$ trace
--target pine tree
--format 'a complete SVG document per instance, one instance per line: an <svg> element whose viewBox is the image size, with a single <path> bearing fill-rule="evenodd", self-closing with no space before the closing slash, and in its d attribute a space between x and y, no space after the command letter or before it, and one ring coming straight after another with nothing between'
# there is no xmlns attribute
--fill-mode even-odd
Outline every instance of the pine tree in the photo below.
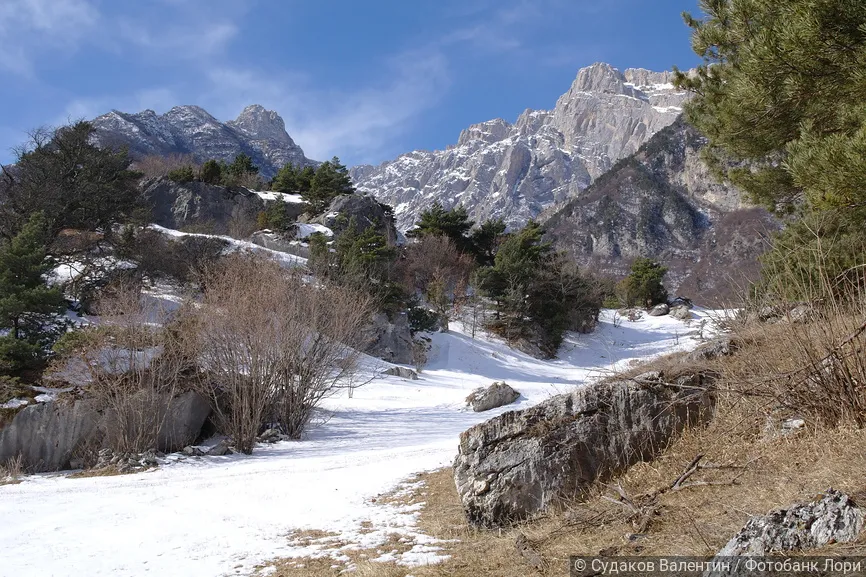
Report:
<svg viewBox="0 0 866 577"><path fill-rule="evenodd" d="M650 307L657 304L667 302L668 293L662 282L664 277L667 272L667 268L649 258L639 257L632 263L630 273L621 283L621 293L626 306L637 306Z"/></svg>
<svg viewBox="0 0 866 577"><path fill-rule="evenodd" d="M19 233L10 241L0 242L0 328L8 333L0 338L0 371L13 371L34 366L44 357L45 352L59 333L57 315L61 314L65 308L60 290L46 286L45 276L53 267L46 257L46 220L41 213L33 215Z"/></svg>
<svg viewBox="0 0 866 577"><path fill-rule="evenodd" d="M259 168L254 165L251 157L244 153L239 153L234 159L232 163L228 165L227 170L228 173L236 177L241 177L250 174L256 174L259 172Z"/></svg>
<svg viewBox="0 0 866 577"><path fill-rule="evenodd" d="M301 171L295 182L300 186L298 192L303 196L304 200L310 204L313 213L320 213L325 210L335 197L346 194L354 194L355 190L346 167L340 163L339 158L335 157L319 165L312 174L312 178L307 180L310 172Z"/></svg>
<svg viewBox="0 0 866 577"><path fill-rule="evenodd" d="M452 240L461 252L470 252L472 248L469 232L474 224L468 217L468 211L461 204L449 210L444 209L443 205L437 201L428 209L422 211L416 224L416 228L409 232L410 237L421 237L427 235L444 236Z"/></svg>
<svg viewBox="0 0 866 577"><path fill-rule="evenodd" d="M501 218L499 219L490 219L482 223L479 228L472 231L471 237L471 241L475 255L479 265L486 266L493 266L496 252L506 230L506 224Z"/></svg>
<svg viewBox="0 0 866 577"><path fill-rule="evenodd" d="M861 261L866 240L866 96L866 2L846 0L703 0L700 5L705 17L698 19L684 13L685 22L692 28L692 48L705 61L693 78L679 72L675 83L696 93L694 99L686 105L687 118L710 139L705 154L713 169L751 194L752 198L779 212L797 212L809 222L799 221L792 226L799 229L784 239L786 251L774 255L778 270L797 269L829 246L856 251L838 262ZM815 283L823 274L834 279L850 273L850 269L821 269L823 265L815 262L795 284L781 279L774 283L781 294L802 283Z"/></svg>
<svg viewBox="0 0 866 577"><path fill-rule="evenodd" d="M219 185L222 180L222 167L216 160L210 159L203 164L200 170L200 180L208 184L215 185Z"/></svg>

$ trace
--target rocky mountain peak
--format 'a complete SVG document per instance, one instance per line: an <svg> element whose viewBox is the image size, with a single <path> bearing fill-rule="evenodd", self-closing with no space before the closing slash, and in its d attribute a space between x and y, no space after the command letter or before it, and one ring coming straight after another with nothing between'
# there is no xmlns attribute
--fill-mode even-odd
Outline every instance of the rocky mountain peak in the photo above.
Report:
<svg viewBox="0 0 866 577"><path fill-rule="evenodd" d="M95 139L100 144L126 145L134 156L181 154L191 154L200 162L213 159L231 162L238 153L250 155L264 177L271 177L283 166L290 163L298 166L315 165L315 161L308 159L287 133L283 119L275 112L258 105L247 106L234 121L222 123L199 105L175 106L163 115L147 110L134 114L113 111L91 121L96 129Z"/></svg>
<svg viewBox="0 0 866 577"><path fill-rule="evenodd" d="M462 131L456 143L438 151L414 151L377 166L353 167L351 174L359 190L393 206L400 227L409 228L421 212L437 201L447 208L462 203L473 219L502 218L511 226L520 226L548 207L578 194L618 160L636 152L642 144L677 118L688 95L670 85L672 72L656 72L635 68L622 72L607 63L596 63L578 71L572 85L551 110L525 110L512 124L502 118L471 125Z"/></svg>
<svg viewBox="0 0 866 577"><path fill-rule="evenodd" d="M599 62L584 68L580 69L572 85L570 92L614 93L619 94L623 93L626 89L625 84L626 80L623 74L619 70L608 64Z"/></svg>
<svg viewBox="0 0 866 577"><path fill-rule="evenodd" d="M253 104L245 108L234 121L229 121L226 124L257 138L266 138L285 141L291 141L286 131L285 124L282 118L276 111L268 110L258 104Z"/></svg>
<svg viewBox="0 0 866 577"><path fill-rule="evenodd" d="M473 141L480 141L486 143L491 143L500 141L507 138L513 127L510 123L500 118L471 125L462 131L458 139L457 146L461 146Z"/></svg>

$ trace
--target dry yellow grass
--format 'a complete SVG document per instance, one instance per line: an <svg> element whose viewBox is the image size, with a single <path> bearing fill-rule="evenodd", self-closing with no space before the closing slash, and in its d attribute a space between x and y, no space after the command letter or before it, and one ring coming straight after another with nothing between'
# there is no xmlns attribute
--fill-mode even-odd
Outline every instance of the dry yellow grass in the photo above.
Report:
<svg viewBox="0 0 866 577"><path fill-rule="evenodd" d="M812 347L815 355L844 339L847 331L858 322L856 318L824 328L762 325L741 330L737 336L742 348L736 355L710 362L703 368L719 373L716 419L706 427L688 430L654 461L635 465L612 483L598 487L591 498L523 525L499 531L480 531L467 526L449 468L419 476L424 485L406 498L408 502L425 501L419 522L422 532L442 540L442 548L451 557L438 565L408 568L352 556L357 569L353 574L368 577L451 577L551 575L566 576L569 555L713 555L754 515L762 515L774 508L806 500L831 487L848 492L857 500L866 501L866 484L862 473L866 466L866 436L853 417L830 425L819 412L798 415L806 418L806 427L785 436L767 425L795 413L781 398L786 388L771 376L795 370L809 360L802 350ZM276 575L286 577L340 575L348 565L329 560L303 561L303 568L279 562ZM514 546L521 532L545 562L541 571L531 567ZM832 545L820 550L821 554L866 555L866 537L854 543ZM668 358L633 369L637 372L656 369L672 372L683 369L682 358ZM680 490L666 490L700 454L700 464L707 466L691 475ZM650 517L635 514L620 501L622 493L638 503L652 503Z"/></svg>

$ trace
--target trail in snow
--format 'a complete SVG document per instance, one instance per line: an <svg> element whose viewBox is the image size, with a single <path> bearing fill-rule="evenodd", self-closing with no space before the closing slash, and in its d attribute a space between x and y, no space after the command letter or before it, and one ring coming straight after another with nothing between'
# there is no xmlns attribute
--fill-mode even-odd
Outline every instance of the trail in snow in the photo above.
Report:
<svg viewBox="0 0 866 577"><path fill-rule="evenodd" d="M32 476L17 485L0 486L0 577L157 575L214 576L230 574L252 575L256 566L277 558L322 553L293 543L289 537L294 530L312 529L333 532L353 547L374 547L386 540L389 533L404 533L417 545L397 560L410 565L440 560L436 542L416 529L417 508L373 503L370 499L395 487L414 474L451 464L461 431L504 411L524 408L585 383L633 360L695 347L698 319L688 325L670 317L649 317L615 326L608 310L595 334L569 336L559 360L539 361L487 338L474 340L459 331L432 335L431 360L417 382L382 376L355 390L352 399L344 392L325 403L330 419L311 430L306 440L258 447L252 456L239 455L183 459L172 455L162 467L144 474L71 480L61 473ZM489 385L494 380L505 380L523 394L515 404L481 414L466 411L462 401L474 387ZM391 365L367 357L365 371L371 377ZM371 532L361 526L366 520L376 529ZM696 317L705 318L708 313L696 310Z"/></svg>

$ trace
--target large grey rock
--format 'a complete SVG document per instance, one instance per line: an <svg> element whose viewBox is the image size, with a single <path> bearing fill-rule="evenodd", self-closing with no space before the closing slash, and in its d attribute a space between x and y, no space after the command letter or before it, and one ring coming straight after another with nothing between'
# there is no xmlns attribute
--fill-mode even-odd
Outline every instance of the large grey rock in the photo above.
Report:
<svg viewBox="0 0 866 577"><path fill-rule="evenodd" d="M93 120L96 142L102 145L126 145L135 157L147 155L192 154L200 163L213 158L230 163L241 152L250 155L264 177L271 177L283 166L290 163L298 166L315 165L315 161L306 158L303 151L286 132L283 120L276 112L265 110L261 105L252 105L245 108L236 120L222 123L198 106L177 106L160 116L150 109L134 114L112 111Z"/></svg>
<svg viewBox="0 0 866 577"><path fill-rule="evenodd" d="M315 218L311 222L323 225L331 229L336 237L346 231L353 218L355 222L355 230L359 233L372 226L379 233L385 237L389 245L393 246L397 241L397 232L392 216L374 197L357 194L339 195L333 199L327 210L321 215Z"/></svg>
<svg viewBox="0 0 866 577"><path fill-rule="evenodd" d="M666 315L670 312L670 308L666 303L662 303L655 306L646 313L650 316L662 316Z"/></svg>
<svg viewBox="0 0 866 577"><path fill-rule="evenodd" d="M660 373L651 373L634 379L610 381L582 387L569 394L559 395L529 409L508 412L462 432L454 469L456 487L469 522L475 526L488 527L503 526L526 519L566 499L580 498L597 482L608 478L635 463L655 456L686 426L704 422L711 417L713 399L709 379L697 373L668 380Z"/></svg>
<svg viewBox="0 0 866 577"><path fill-rule="evenodd" d="M520 226L546 208L576 195L621 158L633 153L656 132L674 121L688 95L670 85L671 74L632 69L622 72L604 63L597 63L579 71L570 89L561 96L552 110L525 110L513 124L499 118L473 125L462 131L456 144L439 151L413 151L377 166L362 165L351 169L351 175L359 191L371 194L394 207L400 229L404 230L412 225L420 213L437 201L448 207L462 202L473 221L502 217L510 227Z"/></svg>
<svg viewBox="0 0 866 577"><path fill-rule="evenodd" d="M92 401L79 400L72 402L49 402L28 406L16 414L11 423L0 430L0 464L20 455L27 470L33 472L54 471L69 468L70 461L91 442L98 442L99 436L98 426L101 418Z"/></svg>
<svg viewBox="0 0 866 577"><path fill-rule="evenodd" d="M394 314L390 320L385 313L374 313L370 323L365 327L363 339L364 343L362 348L367 354L395 364L412 364L414 360L413 351L413 341L407 315L403 313Z"/></svg>
<svg viewBox="0 0 866 577"><path fill-rule="evenodd" d="M208 226L210 233L227 234L229 222L233 219L250 221L254 223L259 212L265 209L265 202L258 196L244 189L231 189L221 186L216 186L201 182L178 183L165 178L145 180L141 185L143 201L150 207L152 222L170 229L180 229L193 225Z"/></svg>
<svg viewBox="0 0 866 577"><path fill-rule="evenodd" d="M699 363L725 356L729 356L735 353L739 348L740 342L728 336L719 337L701 345L689 353L684 357L685 361Z"/></svg>
<svg viewBox="0 0 866 577"><path fill-rule="evenodd" d="M764 516L752 517L741 530L718 552L717 556L763 556L782 552L804 550L821 547L828 544L855 541L864 528L864 510L847 495L837 490L830 489L809 503L796 504L784 509L777 509Z"/></svg>
<svg viewBox="0 0 866 577"><path fill-rule="evenodd" d="M399 366L395 366L386 370L382 373L383 375L394 376L409 380L418 380L418 374L414 370Z"/></svg>
<svg viewBox="0 0 866 577"><path fill-rule="evenodd" d="M683 305L680 305L669 308L669 315L679 320L687 320L693 317L689 306Z"/></svg>
<svg viewBox="0 0 866 577"><path fill-rule="evenodd" d="M73 401L52 401L29 406L18 412L11 422L0 430L0 463L20 455L28 471L36 472L53 471L69 468L73 459L80 460L85 451L94 451L105 445L104 440L107 432L112 432L119 424L110 411L99 411L95 401L84 399ZM164 416L158 431L155 449L165 452L173 452L192 442L198 437L211 410L207 400L196 392L186 392L172 399L164 399L158 412ZM137 433L130 430L129 435L134 437Z"/></svg>
<svg viewBox="0 0 866 577"><path fill-rule="evenodd" d="M159 431L157 447L159 451L168 453L177 451L196 440L200 435L205 422L212 411L208 400L198 393L193 391L188 391L176 397L169 402L162 425Z"/></svg>
<svg viewBox="0 0 866 577"><path fill-rule="evenodd" d="M519 398L520 393L508 385L504 382L495 382L488 387L475 389L466 399L466 404L476 412L482 412L506 405L512 403Z"/></svg>

